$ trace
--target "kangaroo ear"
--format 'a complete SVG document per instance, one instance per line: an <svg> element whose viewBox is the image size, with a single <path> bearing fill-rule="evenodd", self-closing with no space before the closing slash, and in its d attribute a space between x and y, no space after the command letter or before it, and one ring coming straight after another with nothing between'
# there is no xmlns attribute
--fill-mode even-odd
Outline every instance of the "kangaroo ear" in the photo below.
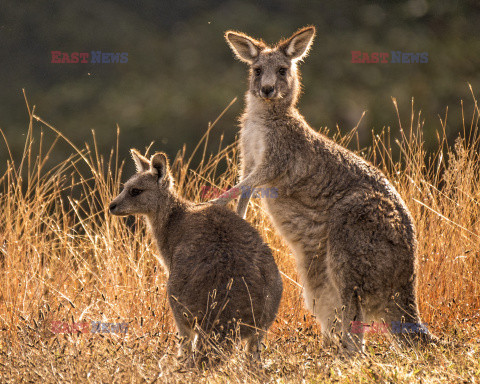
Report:
<svg viewBox="0 0 480 384"><path fill-rule="evenodd" d="M225 32L225 37L230 47L235 54L238 59L242 61L250 64L257 58L259 54L266 46L263 42L254 39L242 33L230 31Z"/></svg>
<svg viewBox="0 0 480 384"><path fill-rule="evenodd" d="M293 60L297 59L301 59L307 55L313 41L315 34L315 27L311 26L300 29L288 39L284 41L279 44L279 48L285 53L285 55Z"/></svg>
<svg viewBox="0 0 480 384"><path fill-rule="evenodd" d="M165 153L161 152L158 152L153 155L152 156L150 160L150 170L152 173L157 175L159 180L164 178L167 173L169 172L169 168L168 159Z"/></svg>
<svg viewBox="0 0 480 384"><path fill-rule="evenodd" d="M137 173L144 172L142 171L147 171L150 167L150 161L139 153L136 149L131 149L131 154L136 166Z"/></svg>

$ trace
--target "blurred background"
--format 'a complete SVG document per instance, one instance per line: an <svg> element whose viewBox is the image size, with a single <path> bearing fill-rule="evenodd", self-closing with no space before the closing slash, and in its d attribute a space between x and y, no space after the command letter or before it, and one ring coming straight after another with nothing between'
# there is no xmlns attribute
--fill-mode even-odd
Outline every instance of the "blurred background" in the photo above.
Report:
<svg viewBox="0 0 480 384"><path fill-rule="evenodd" d="M301 66L304 92L299 103L301 112L314 129L326 127L347 132L357 125L362 113L367 111L358 129L361 147L371 143L371 132L390 126L394 136L398 133L398 120L391 98L397 98L403 125L409 126L412 97L417 111L421 108L427 146L435 146L435 130L442 128L438 117L444 118L448 106L447 134L453 140L462 130L461 99L465 106L466 118L470 126L473 101L468 82L476 95L480 87L480 5L479 1L421 0L368 2L359 0L316 1L298 0L237 1L191 0L160 2L156 0L64 1L3 1L0 6L0 127L4 132L16 162L21 155L28 126L28 116L22 92L24 87L30 104L36 106L36 113L81 147L84 141L91 141L91 130L95 130L100 150L107 155L115 144L117 123L120 128L120 158L128 157L128 148L135 147L143 150L154 140L153 150L165 150L171 157L186 144L189 153L206 130L208 126L234 98L239 98L214 128L210 151L216 151L221 133L225 135L224 142L231 143L238 132L238 115L242 113L247 71L246 65L235 60L223 37L227 29L239 30L272 44L306 25L315 25L318 32L310 55ZM128 52L128 62L123 64L51 64L51 51L88 52ZM353 64L351 58L352 50L367 52L428 52L428 64ZM0 142L0 173L4 171L8 157L5 142ZM70 152L55 151L50 161L63 160Z"/></svg>

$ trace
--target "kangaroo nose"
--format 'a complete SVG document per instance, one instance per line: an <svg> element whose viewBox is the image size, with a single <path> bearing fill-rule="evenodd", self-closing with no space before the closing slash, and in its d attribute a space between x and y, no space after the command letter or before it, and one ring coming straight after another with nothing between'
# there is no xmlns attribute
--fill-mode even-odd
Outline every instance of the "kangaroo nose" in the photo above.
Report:
<svg viewBox="0 0 480 384"><path fill-rule="evenodd" d="M264 97L269 97L272 93L273 95L274 87L272 86L265 86L263 87L262 88L262 92Z"/></svg>
<svg viewBox="0 0 480 384"><path fill-rule="evenodd" d="M111 212L116 208L117 204L115 203L111 203L109 207L110 212Z"/></svg>

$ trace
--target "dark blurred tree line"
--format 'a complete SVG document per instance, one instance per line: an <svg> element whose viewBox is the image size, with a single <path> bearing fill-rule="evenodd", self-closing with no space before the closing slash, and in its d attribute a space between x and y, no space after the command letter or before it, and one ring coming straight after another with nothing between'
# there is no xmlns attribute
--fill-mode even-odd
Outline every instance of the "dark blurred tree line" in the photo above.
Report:
<svg viewBox="0 0 480 384"><path fill-rule="evenodd" d="M154 149L166 150L172 157L185 143L191 150L211 122L235 96L238 100L215 127L211 150L215 151L220 133L224 133L226 142L233 141L238 130L237 119L243 108L243 96L246 86L246 67L234 59L223 38L226 29L239 30L272 43L306 25L316 25L318 32L312 51L301 67L304 89L300 104L300 109L312 126L348 131L357 124L363 111L368 111L359 128L361 145L369 144L371 131L390 125L394 134L398 127L398 120L390 97L397 98L403 123L409 122L412 96L425 121L425 138L432 144L447 106L449 107L448 133L453 139L462 128L460 100L464 99L467 113L471 114L473 101L466 83L471 83L475 92L479 91L480 33L480 7L478 1L347 1L270 0L266 1L160 1L155 0L65 1L8 1L0 3L0 128L5 132L15 157L21 153L27 127L27 114L21 89L25 88L30 103L36 105L36 112L79 145L90 138L91 129L95 130L101 151L107 154L114 145L117 122L120 127L121 157L127 156L129 147L144 148L155 140ZM51 64L51 51L88 52L98 50L105 52L128 52L128 62L123 64ZM353 64L351 58L352 50L367 52L428 52L428 64ZM5 145L0 143L0 171L4 170L7 153Z"/></svg>

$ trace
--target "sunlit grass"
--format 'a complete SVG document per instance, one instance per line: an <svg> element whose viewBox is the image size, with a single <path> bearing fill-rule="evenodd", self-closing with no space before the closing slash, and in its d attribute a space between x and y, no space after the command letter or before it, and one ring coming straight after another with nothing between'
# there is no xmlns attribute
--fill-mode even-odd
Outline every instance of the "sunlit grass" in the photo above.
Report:
<svg viewBox="0 0 480 384"><path fill-rule="evenodd" d="M284 279L284 293L278 318L269 333L263 357L263 368L249 365L242 353L238 353L220 366L202 372L183 370L175 358L177 339L165 292L165 276L155 256L156 250L141 218L122 219L108 214L107 207L129 175L122 175L126 154L118 154L118 141L108 156L98 153L94 133L89 145L78 148L59 131L40 118L28 104L29 124L23 155L11 154L4 174L0 176L0 369L4 381L132 381L187 382L204 381L217 382L312 381L369 382L374 381L407 382L421 379L425 382L478 382L480 378L480 279L480 172L478 119L479 111L476 102L471 116L464 118L462 131L452 146L446 141L447 116L439 122L437 151L428 155L424 148L421 117L412 107L410 122L401 124L400 136L394 140L387 129L373 138L371 147L356 151L384 171L403 197L414 217L419 238L419 276L418 293L422 319L436 335L467 344L460 348L432 347L421 350L398 351L379 335L369 338L366 356L345 360L337 356L334 350L322 349L320 329L312 315L305 310L292 254L276 233L256 199L251 203L247 216L271 247ZM223 190L234 185L238 172L238 155L235 143L227 146L219 144L217 153L209 155L206 150L213 122L196 148L188 154L184 147L171 162L180 195L200 202L202 186L213 185ZM128 334L53 334L50 321L129 323ZM72 153L52 167L48 160L58 141L68 142ZM323 131L344 145L348 145L357 134L354 130L347 135ZM1 150L10 151L6 138ZM395 146L400 149L400 156L393 156Z"/></svg>

